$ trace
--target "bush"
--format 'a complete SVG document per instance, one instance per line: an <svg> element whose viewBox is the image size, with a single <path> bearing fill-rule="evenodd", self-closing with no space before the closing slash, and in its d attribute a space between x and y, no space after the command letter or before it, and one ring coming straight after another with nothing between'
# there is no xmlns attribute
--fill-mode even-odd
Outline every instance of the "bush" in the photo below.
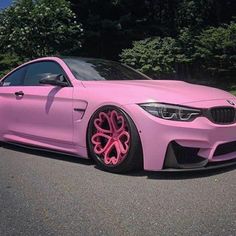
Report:
<svg viewBox="0 0 236 236"><path fill-rule="evenodd" d="M176 43L174 39L170 37L160 38L159 36L154 38L149 38L144 40L138 41L133 42L133 47L129 49L124 49L120 56L122 62L145 73L149 75L164 75L173 74L175 71L174 67L178 48L176 47Z"/></svg>
<svg viewBox="0 0 236 236"><path fill-rule="evenodd" d="M198 35L188 28L183 28L176 40L169 37L162 38L158 37L154 38L150 38L140 41L135 41L132 48L123 50L121 57L121 61L149 75L163 75L175 73L175 68L181 68L188 71L186 76L191 77L191 73L198 77L205 72L210 72L210 76L225 78L225 77L234 78L236 71L236 23L231 23L231 24L218 27L212 27L204 30ZM178 73L182 73L180 69Z"/></svg>
<svg viewBox="0 0 236 236"><path fill-rule="evenodd" d="M213 73L214 75L231 74L236 72L236 23L231 23L231 24L216 28L212 27L203 31L200 35L196 37L196 45L195 43L196 53L192 56L194 56L195 60L200 62L205 69Z"/></svg>
<svg viewBox="0 0 236 236"><path fill-rule="evenodd" d="M196 42L195 36L195 32L188 28L184 28L180 30L180 33L176 41L177 41L178 49L179 49L177 55L176 55L178 63L184 65L189 65L193 64L195 59L194 58L193 56L196 50L195 47L195 40Z"/></svg>

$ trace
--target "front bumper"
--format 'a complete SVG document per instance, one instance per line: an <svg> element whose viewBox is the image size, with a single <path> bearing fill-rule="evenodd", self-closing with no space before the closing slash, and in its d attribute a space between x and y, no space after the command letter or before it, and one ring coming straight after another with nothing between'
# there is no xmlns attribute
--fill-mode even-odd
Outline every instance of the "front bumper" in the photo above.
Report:
<svg viewBox="0 0 236 236"><path fill-rule="evenodd" d="M161 119L151 115L135 104L133 105L128 105L124 107L125 111L130 115L136 125L140 135L143 151L144 169L152 171L164 170L169 168L173 169L200 169L212 166L219 166L236 159L236 124L224 125L215 124L205 117L200 117L191 122L171 121ZM173 144L174 143L184 149L192 150L193 153L188 156L184 156L181 161L181 156L179 156L180 162L169 161L170 157L174 155ZM227 145L231 146L229 149Z"/></svg>
<svg viewBox="0 0 236 236"><path fill-rule="evenodd" d="M168 146L166 153L163 167L162 171L171 171L175 170L176 171L203 170L216 169L229 166L236 165L236 156L235 154L235 158L225 161L209 161L209 159L208 158L204 158L198 155L200 149L198 148L184 147L180 145L173 141ZM230 143L219 145L215 151L214 156L217 157L228 153L235 152L236 148L236 142L230 142ZM230 146L229 150L227 148Z"/></svg>

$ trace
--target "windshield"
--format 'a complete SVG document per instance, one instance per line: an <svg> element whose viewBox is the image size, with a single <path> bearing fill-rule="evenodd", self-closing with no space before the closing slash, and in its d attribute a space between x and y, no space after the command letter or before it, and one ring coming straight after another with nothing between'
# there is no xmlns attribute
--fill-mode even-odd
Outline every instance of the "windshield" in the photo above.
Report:
<svg viewBox="0 0 236 236"><path fill-rule="evenodd" d="M150 80L150 78L124 65L120 64L116 62L103 60L99 59L92 59L70 58L63 58L64 62L68 65L73 74L78 80L89 81L113 80Z"/></svg>

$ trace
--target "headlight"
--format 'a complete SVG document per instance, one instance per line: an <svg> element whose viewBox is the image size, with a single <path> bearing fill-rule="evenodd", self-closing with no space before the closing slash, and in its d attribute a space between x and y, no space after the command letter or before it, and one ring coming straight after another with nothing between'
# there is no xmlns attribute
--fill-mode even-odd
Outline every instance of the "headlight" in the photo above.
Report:
<svg viewBox="0 0 236 236"><path fill-rule="evenodd" d="M181 121L191 121L195 119L197 117L201 115L201 110L192 108L174 105L167 104L161 103L147 103L143 104L139 104L144 110L153 115L160 118L168 120Z"/></svg>

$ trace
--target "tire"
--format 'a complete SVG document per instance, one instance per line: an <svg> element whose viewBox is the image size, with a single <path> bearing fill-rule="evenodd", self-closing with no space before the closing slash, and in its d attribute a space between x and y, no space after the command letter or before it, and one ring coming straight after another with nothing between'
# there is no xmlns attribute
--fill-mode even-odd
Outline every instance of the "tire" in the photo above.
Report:
<svg viewBox="0 0 236 236"><path fill-rule="evenodd" d="M143 164L142 154L142 150L140 138L136 127L134 123L130 117L121 109L117 107L113 106L106 106L97 110L92 116L89 123L87 133L87 143L89 154L96 163L98 167L104 170L115 173L124 173L133 170L142 168Z"/></svg>

